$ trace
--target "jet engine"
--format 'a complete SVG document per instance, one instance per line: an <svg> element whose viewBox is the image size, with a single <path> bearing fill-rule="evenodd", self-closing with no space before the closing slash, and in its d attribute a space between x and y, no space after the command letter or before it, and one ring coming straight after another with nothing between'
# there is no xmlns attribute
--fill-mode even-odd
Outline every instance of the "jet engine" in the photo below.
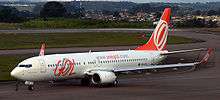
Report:
<svg viewBox="0 0 220 100"><path fill-rule="evenodd" d="M114 83L116 81L116 77L115 73L107 71L96 71L92 76L92 83L95 84L103 84Z"/></svg>

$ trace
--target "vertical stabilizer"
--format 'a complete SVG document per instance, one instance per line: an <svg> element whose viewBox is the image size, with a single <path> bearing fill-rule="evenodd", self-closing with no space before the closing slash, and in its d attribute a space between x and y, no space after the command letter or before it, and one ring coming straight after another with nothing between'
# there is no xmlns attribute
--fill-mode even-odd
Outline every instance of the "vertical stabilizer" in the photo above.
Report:
<svg viewBox="0 0 220 100"><path fill-rule="evenodd" d="M157 25L150 38L148 42L145 44L136 48L135 50L152 50L159 51L166 50L167 42L168 31L169 25L170 20L171 10L170 8L165 8L165 9L160 20Z"/></svg>

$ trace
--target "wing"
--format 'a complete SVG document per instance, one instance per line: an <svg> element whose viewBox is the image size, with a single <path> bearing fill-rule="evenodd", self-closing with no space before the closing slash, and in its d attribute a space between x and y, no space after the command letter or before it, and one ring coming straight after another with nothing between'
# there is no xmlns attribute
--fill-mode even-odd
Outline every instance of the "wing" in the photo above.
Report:
<svg viewBox="0 0 220 100"><path fill-rule="evenodd" d="M127 68L128 69L124 68L126 69L114 69L114 72L120 72L131 71L140 70L155 69L165 68L180 67L187 67L194 66L198 64L198 62L194 62L196 63L189 63L175 64L160 65L157 65L148 66L144 67L138 68L133 69L135 68L129 68L131 69Z"/></svg>
<svg viewBox="0 0 220 100"><path fill-rule="evenodd" d="M165 68L180 67L187 67L194 66L202 64L207 63L208 59L209 59L211 54L213 50L214 49L209 48L206 54L201 61L189 63L183 63L173 64L159 65L151 65L143 67L137 68L131 68L117 69L113 69L114 72L120 72L131 71L140 70L155 69ZM198 48L197 50L199 50Z"/></svg>

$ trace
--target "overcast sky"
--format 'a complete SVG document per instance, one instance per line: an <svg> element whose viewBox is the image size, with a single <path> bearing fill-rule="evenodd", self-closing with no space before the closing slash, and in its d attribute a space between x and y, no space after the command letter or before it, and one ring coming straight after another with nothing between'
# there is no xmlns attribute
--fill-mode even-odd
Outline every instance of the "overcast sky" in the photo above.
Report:
<svg viewBox="0 0 220 100"><path fill-rule="evenodd" d="M151 2L178 2L178 3L182 2L186 3L199 2L204 2L202 3L207 2L214 2L219 1L220 3L220 0L98 0L101 1L130 1L140 3L144 3L148 2L146 3ZM74 0L25 0L27 1L72 1ZM18 0L0 0L1 1L20 1ZM85 0L88 1L98 1L96 0ZM24 1L26 1L24 0L22 0ZM80 0L78 0L76 0L78 1ZM84 0L81 0L82 1Z"/></svg>

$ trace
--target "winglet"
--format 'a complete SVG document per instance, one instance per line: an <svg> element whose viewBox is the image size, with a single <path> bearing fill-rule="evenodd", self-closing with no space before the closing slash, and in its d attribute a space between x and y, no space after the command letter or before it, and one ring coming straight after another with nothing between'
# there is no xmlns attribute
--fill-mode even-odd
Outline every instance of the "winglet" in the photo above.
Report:
<svg viewBox="0 0 220 100"><path fill-rule="evenodd" d="M200 64L206 64L208 62L208 58L209 60L211 53L215 50L212 48L208 48L208 50L206 54L200 62Z"/></svg>
<svg viewBox="0 0 220 100"><path fill-rule="evenodd" d="M43 43L40 50L39 56L44 56L45 52L45 43Z"/></svg>

